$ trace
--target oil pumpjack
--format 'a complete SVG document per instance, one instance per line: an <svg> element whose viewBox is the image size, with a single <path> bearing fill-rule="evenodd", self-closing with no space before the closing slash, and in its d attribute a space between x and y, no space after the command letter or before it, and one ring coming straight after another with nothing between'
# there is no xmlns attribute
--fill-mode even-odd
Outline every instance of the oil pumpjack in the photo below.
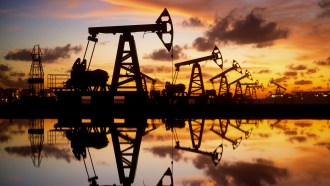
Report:
<svg viewBox="0 0 330 186"><path fill-rule="evenodd" d="M169 12L165 8L158 19L157 19L155 24L132 25L116 26L94 27L89 27L88 31L90 35L88 38L88 43L91 41L95 42L94 47L98 40L96 37L99 33L106 34L114 34L121 33L119 40L112 80L110 87L110 91L113 95L117 95L124 94L129 92L133 92L142 95L145 93L143 86L142 80L136 47L134 38L132 33L137 32L155 32L158 36L164 45L167 50L170 51L172 47L173 39L173 26L171 18ZM165 40L167 34L170 36L169 41ZM87 51L88 45L87 43L86 51ZM93 52L91 56L92 59Z"/></svg>
<svg viewBox="0 0 330 186"><path fill-rule="evenodd" d="M244 97L246 100L252 103L252 102L254 102L252 101L257 99L257 89L263 89L263 85L258 83L260 82L257 80L253 83L239 83L244 86L245 86Z"/></svg>
<svg viewBox="0 0 330 186"><path fill-rule="evenodd" d="M56 91L54 92L58 97L63 98L63 102L70 101L69 97L73 97L77 96L77 100L79 100L81 96L91 96L92 103L96 103L100 100L109 99L114 99L114 96L131 96L133 100L140 104L145 102L148 95L146 88L146 79L150 79L154 85L155 80L147 75L142 73L140 69L137 51L133 33L140 32L147 32L156 33L167 50L167 51L171 51L173 43L173 24L169 13L166 8L165 8L154 24L129 25L117 26L91 27L88 28L89 35L86 48L82 60L79 58L75 61L72 67L71 76L62 86L58 86L59 82L56 82L56 78L60 79L64 75L50 75L50 87ZM107 84L109 76L106 71L99 69L93 71L89 70L98 38L96 37L100 34L120 34L111 83L110 85ZM88 62L86 56L90 43L94 43L90 57ZM93 96L102 96L94 99ZM70 91L61 91L64 89L69 90Z"/></svg>
<svg viewBox="0 0 330 186"><path fill-rule="evenodd" d="M244 75L243 75L237 79L228 84L228 87L232 86L231 85L236 83L235 93L233 98L234 100L235 101L239 103L243 103L244 102L243 93L242 87L240 82L241 80L246 78L252 80L252 76L250 72L247 70L246 70Z"/></svg>
<svg viewBox="0 0 330 186"><path fill-rule="evenodd" d="M279 97L285 93L283 92L287 89L286 88L282 86L275 82L273 78L272 77L269 81L268 86L271 86L269 85L274 84L276 87L275 97Z"/></svg>
<svg viewBox="0 0 330 186"><path fill-rule="evenodd" d="M219 98L220 96L225 98L226 99L231 99L232 95L229 90L230 89L228 81L226 74L229 72L234 70L242 74L242 70L240 66L237 61L233 60L232 67L231 67L215 76L209 79L209 80L213 85L215 79L220 78L220 84L218 94Z"/></svg>
<svg viewBox="0 0 330 186"><path fill-rule="evenodd" d="M222 69L223 65L223 58L221 53L217 46L215 46L211 54L211 55L206 56L186 61L177 63L174 65L176 70L175 72L173 84L176 82L178 74L179 71L181 66L190 65L192 65L192 69L190 79L188 91L187 95L190 96L194 94L203 95L205 95L204 82L203 83L202 71L199 63L205 61L209 60L213 60L216 64L216 65ZM217 61L220 60L220 62Z"/></svg>

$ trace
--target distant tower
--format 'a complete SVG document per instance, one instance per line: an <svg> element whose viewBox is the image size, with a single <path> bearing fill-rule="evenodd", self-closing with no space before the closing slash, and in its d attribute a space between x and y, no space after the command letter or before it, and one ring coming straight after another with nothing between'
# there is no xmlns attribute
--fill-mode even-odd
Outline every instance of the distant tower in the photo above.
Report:
<svg viewBox="0 0 330 186"><path fill-rule="evenodd" d="M31 54L32 60L28 81L30 92L29 91L30 96L39 96L39 97L43 96L44 84L44 74L41 60L42 56L42 53L40 48L39 45L34 45L34 47Z"/></svg>

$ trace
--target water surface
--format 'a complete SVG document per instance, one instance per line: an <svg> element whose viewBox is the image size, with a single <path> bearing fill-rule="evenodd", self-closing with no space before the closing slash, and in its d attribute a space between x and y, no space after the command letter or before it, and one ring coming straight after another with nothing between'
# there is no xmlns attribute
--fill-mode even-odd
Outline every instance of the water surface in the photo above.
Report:
<svg viewBox="0 0 330 186"><path fill-rule="evenodd" d="M125 169L125 175L129 175L130 170L135 173L132 185L156 185L162 177L165 171L170 167L173 174L174 185L182 186L211 185L330 185L330 122L326 120L276 120L196 119L172 120L146 119L147 126L141 131L142 138L136 163L136 170ZM134 165L134 157L127 155L137 149L131 144L124 145L123 141L137 141L139 133L137 128L131 127L104 128L104 133L108 143L93 147L85 148L86 158L79 154L80 160L74 154L72 147L72 137L69 141L65 126L62 130L54 131L54 125L60 121L56 119L0 119L0 185L43 185L47 186L64 185L89 185L88 178L98 175L97 183L101 185L120 185L120 179L114 147L114 143L121 143L121 149L128 148L125 158ZM90 129L90 133L100 132L101 128ZM71 133L75 131L82 131L76 127L72 127ZM171 179L166 179L163 183L169 183ZM85 142L92 146L92 142ZM117 136L112 132L116 130ZM89 123L83 119L83 123Z"/></svg>

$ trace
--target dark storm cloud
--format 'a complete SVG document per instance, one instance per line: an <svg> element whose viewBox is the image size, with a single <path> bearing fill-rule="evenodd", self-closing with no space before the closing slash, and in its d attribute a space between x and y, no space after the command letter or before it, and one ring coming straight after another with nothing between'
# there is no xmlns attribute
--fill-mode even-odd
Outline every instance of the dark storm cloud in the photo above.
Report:
<svg viewBox="0 0 330 186"><path fill-rule="evenodd" d="M283 77L282 77L274 79L275 82L278 83L286 83L287 81L288 79L289 81L289 77L285 76Z"/></svg>
<svg viewBox="0 0 330 186"><path fill-rule="evenodd" d="M315 138L315 140L318 136L318 135L313 133L307 132L306 135L308 138ZM304 133L303 131L302 133Z"/></svg>
<svg viewBox="0 0 330 186"><path fill-rule="evenodd" d="M318 14L318 17L323 18L330 18L330 0L321 0L318 4L322 11Z"/></svg>
<svg viewBox="0 0 330 186"><path fill-rule="evenodd" d="M194 165L197 169L206 169L211 166L215 166L214 165L211 158L208 156L199 156L196 158L192 160L194 161L192 161Z"/></svg>
<svg viewBox="0 0 330 186"><path fill-rule="evenodd" d="M5 151L9 154L12 155L16 155L22 157L30 157L31 155L31 147L29 146L15 146L13 147L5 147Z"/></svg>
<svg viewBox="0 0 330 186"><path fill-rule="evenodd" d="M144 58L149 59L157 60L161 61L165 61L170 62L172 59L171 57L172 53L172 52L168 52L167 50L162 48L163 49L154 50L151 54L144 56ZM178 45L173 46L173 60L182 59L186 58L186 54L183 53L183 48Z"/></svg>
<svg viewBox="0 0 330 186"><path fill-rule="evenodd" d="M311 89L319 90L323 90L323 87L321 86L316 86L318 87L314 87Z"/></svg>
<svg viewBox="0 0 330 186"><path fill-rule="evenodd" d="M45 62L52 62L61 58L64 59L68 59L70 58L72 53L76 54L80 52L82 50L82 46L81 45L75 46L71 46L71 44L67 44L67 45L63 47L47 48L44 50L44 54L43 59Z"/></svg>
<svg viewBox="0 0 330 186"><path fill-rule="evenodd" d="M197 49L203 51L212 48L210 48L214 42L226 43L231 42L239 44L254 44L258 47L263 47L273 45L273 41L279 39L283 39L288 37L289 33L288 29L279 27L277 23L272 21L268 21L263 17L262 12L266 9L260 8L254 8L250 13L243 18L236 16L238 11L236 10L231 11L226 17L222 18L216 18L214 23L209 30L205 33L204 37L199 37L194 41L193 46Z"/></svg>
<svg viewBox="0 0 330 186"><path fill-rule="evenodd" d="M269 133L258 133L259 137L263 138L267 138L271 137L271 134Z"/></svg>
<svg viewBox="0 0 330 186"><path fill-rule="evenodd" d="M321 0L318 4L320 8L330 8L330 0Z"/></svg>
<svg viewBox="0 0 330 186"><path fill-rule="evenodd" d="M28 79L21 75L25 74L23 73L12 73L13 77L18 77L18 78L13 80L10 76L5 74L6 73L0 73L0 84L2 83L4 86L9 87L23 88L27 88L28 87L27 80Z"/></svg>
<svg viewBox="0 0 330 186"><path fill-rule="evenodd" d="M42 49L43 53L42 60L45 63L51 63L59 59L69 59L73 53L76 54L82 50L82 46L81 45L73 46L70 44L68 44L62 47L59 46L54 48L46 48ZM6 60L27 61L31 61L32 60L31 55L32 50L30 49L18 49L20 50L11 51L6 54L5 57Z"/></svg>
<svg viewBox="0 0 330 186"><path fill-rule="evenodd" d="M330 152L330 143L322 142L316 143L317 146L323 146L326 147Z"/></svg>
<svg viewBox="0 0 330 186"><path fill-rule="evenodd" d="M22 119L1 119L0 122L0 143L3 142L5 142L13 138L15 138L15 135L19 135L24 133L26 130L31 124L29 121L30 120Z"/></svg>
<svg viewBox="0 0 330 186"><path fill-rule="evenodd" d="M0 72L6 72L11 70L11 68L10 67L6 65L0 64Z"/></svg>
<svg viewBox="0 0 330 186"><path fill-rule="evenodd" d="M73 157L73 153L68 149L60 149L57 147L52 145L48 145L43 147L43 151L44 157L53 157L57 159L63 159L67 162L71 162L71 158Z"/></svg>
<svg viewBox="0 0 330 186"><path fill-rule="evenodd" d="M0 133L0 143L3 143L9 141L10 137L8 134L3 134L1 131Z"/></svg>
<svg viewBox="0 0 330 186"><path fill-rule="evenodd" d="M27 78L23 78L20 76L19 75L17 79L13 80L7 75L3 73L0 73L0 84L2 83L4 86L9 87L26 88L28 87L27 80Z"/></svg>
<svg viewBox="0 0 330 186"><path fill-rule="evenodd" d="M290 135L297 135L297 131L295 130L288 130L283 132L285 133L283 134Z"/></svg>
<svg viewBox="0 0 330 186"><path fill-rule="evenodd" d="M295 126L304 127L308 127L312 126L312 123L308 122L297 122L296 121Z"/></svg>
<svg viewBox="0 0 330 186"><path fill-rule="evenodd" d="M72 154L68 149L60 149L55 146L46 145L48 146L43 146L42 151L42 156L46 158L53 157L57 159L63 159L68 162L71 162ZM32 152L31 147L32 146L14 146L12 147L5 147L5 151L9 154L11 155L15 155L21 157L31 157Z"/></svg>
<svg viewBox="0 0 330 186"><path fill-rule="evenodd" d="M319 68L315 67L316 68L311 68L307 69L307 74L313 74L319 71Z"/></svg>
<svg viewBox="0 0 330 186"><path fill-rule="evenodd" d="M185 27L203 27L205 24L197 17L192 17L187 20L185 20L182 22L182 26Z"/></svg>
<svg viewBox="0 0 330 186"><path fill-rule="evenodd" d="M283 75L288 76L297 76L297 72L293 71L287 71L283 73L285 74Z"/></svg>
<svg viewBox="0 0 330 186"><path fill-rule="evenodd" d="M192 46L198 50L199 51L207 51L213 49L215 44L214 43L215 41L209 39L204 37L197 37L199 38L195 39Z"/></svg>
<svg viewBox="0 0 330 186"><path fill-rule="evenodd" d="M294 84L297 85L306 85L313 84L312 81L308 80L298 80L300 81L295 81Z"/></svg>
<svg viewBox="0 0 330 186"><path fill-rule="evenodd" d="M308 68L304 65L298 65L296 66L292 64L291 64L286 67L290 70L304 70Z"/></svg>
<svg viewBox="0 0 330 186"><path fill-rule="evenodd" d="M272 72L268 69L264 69L257 72L259 74L268 74Z"/></svg>
<svg viewBox="0 0 330 186"><path fill-rule="evenodd" d="M302 143L303 142L307 141L307 138L304 136L292 136L294 137L290 137L288 140L293 143L294 142Z"/></svg>
<svg viewBox="0 0 330 186"><path fill-rule="evenodd" d="M4 58L7 60L11 60L24 61L31 61L31 49L18 49L20 50L12 51L8 52L5 56Z"/></svg>
<svg viewBox="0 0 330 186"><path fill-rule="evenodd" d="M198 166L205 170L205 174L209 176L214 181L215 185L249 185L253 186L272 185L276 185L278 179L288 177L288 170L284 168L280 168L275 166L273 162L268 160L262 159L257 159L252 162L223 163L221 166L213 167L215 166ZM198 156L194 161L195 163L208 160L202 156Z"/></svg>
<svg viewBox="0 0 330 186"><path fill-rule="evenodd" d="M314 63L318 64L316 65L325 66L330 66L330 55L327 59L315 61Z"/></svg>
<svg viewBox="0 0 330 186"><path fill-rule="evenodd" d="M173 159L176 161L178 161L182 159L183 157L182 158L182 154L181 152L177 150L173 150L171 146L157 146L159 147L146 148L146 150L148 150L152 152L153 154L158 156L162 158L166 158L167 156L170 157L172 156L172 151L173 153Z"/></svg>

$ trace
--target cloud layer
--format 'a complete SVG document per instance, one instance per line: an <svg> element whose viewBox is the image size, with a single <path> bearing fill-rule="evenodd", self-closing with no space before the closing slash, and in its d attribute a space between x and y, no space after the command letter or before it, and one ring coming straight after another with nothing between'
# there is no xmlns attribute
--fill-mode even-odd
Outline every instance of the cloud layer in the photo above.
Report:
<svg viewBox="0 0 330 186"><path fill-rule="evenodd" d="M277 23L272 21L268 21L263 17L262 12L265 10L261 8L255 8L243 18L239 17L236 9L229 13L230 14L223 18L216 18L213 25L204 33L204 37L199 37L194 41L193 45L197 50L204 51L210 49L214 44L214 42L227 43L229 42L237 44L253 44L258 47L262 47L272 45L275 40L287 38L289 34L289 30L285 28L281 28Z"/></svg>
<svg viewBox="0 0 330 186"><path fill-rule="evenodd" d="M60 46L53 48L47 48L41 49L43 54L42 59L43 63L50 63L54 62L59 59L68 59L70 58L72 53L76 54L80 52L82 50L82 46L81 45L73 46L70 44L68 44L62 47ZM31 54L32 50L30 49L20 49L12 51L11 51L6 54L4 58L7 60L24 61L32 61Z"/></svg>

